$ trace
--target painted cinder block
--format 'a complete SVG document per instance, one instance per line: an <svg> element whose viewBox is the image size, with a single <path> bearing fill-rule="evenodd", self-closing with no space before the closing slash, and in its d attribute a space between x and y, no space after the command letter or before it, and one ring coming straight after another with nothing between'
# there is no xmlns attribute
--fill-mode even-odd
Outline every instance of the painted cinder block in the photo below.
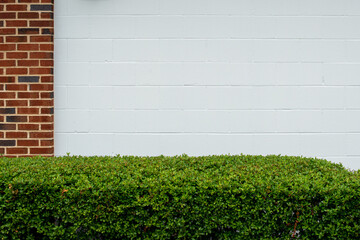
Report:
<svg viewBox="0 0 360 240"><path fill-rule="evenodd" d="M346 166L356 168L360 154L358 144L360 100L359 64L360 54L358 1L322 0L277 0L266 3L261 0L201 0L197 1L183 0L123 0L86 1L82 0L63 0L56 3L55 13L58 30L55 35L56 49L55 53L56 97L55 102L56 122L56 155L67 153L89 155L97 154L170 155L186 153L192 155L223 154L282 154L324 157L337 162L345 162ZM21 102L8 99L9 108L17 104L26 106L27 102ZM9 39L9 45L2 48L13 48L11 40L24 41L28 39ZM5 81L16 81L10 78Z"/></svg>

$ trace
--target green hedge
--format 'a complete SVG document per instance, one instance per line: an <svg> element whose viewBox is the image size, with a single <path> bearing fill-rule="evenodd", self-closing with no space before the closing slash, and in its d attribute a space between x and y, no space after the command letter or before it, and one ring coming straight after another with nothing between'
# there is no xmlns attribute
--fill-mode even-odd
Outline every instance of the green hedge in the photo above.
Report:
<svg viewBox="0 0 360 240"><path fill-rule="evenodd" d="M71 156L55 158L28 158L16 159L0 158L0 239L290 239L294 238L307 239L360 239L360 172L350 172L341 165L322 160L298 157L276 156L224 156L190 157L185 155L173 157L89 157Z"/></svg>

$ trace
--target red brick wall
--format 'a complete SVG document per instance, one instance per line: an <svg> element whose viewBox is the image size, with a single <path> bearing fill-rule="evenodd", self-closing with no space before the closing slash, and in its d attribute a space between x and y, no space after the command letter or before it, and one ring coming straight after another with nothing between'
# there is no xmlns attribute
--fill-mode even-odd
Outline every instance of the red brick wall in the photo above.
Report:
<svg viewBox="0 0 360 240"><path fill-rule="evenodd" d="M0 0L0 154L17 157L38 155L47 156L52 156L54 152L54 124L53 113L54 109L53 90L53 0Z"/></svg>

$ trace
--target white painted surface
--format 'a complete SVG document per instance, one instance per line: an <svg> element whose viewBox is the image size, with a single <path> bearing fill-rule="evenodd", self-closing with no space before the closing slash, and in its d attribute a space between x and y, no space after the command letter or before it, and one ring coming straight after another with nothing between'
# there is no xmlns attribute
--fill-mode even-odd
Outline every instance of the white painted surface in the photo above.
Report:
<svg viewBox="0 0 360 240"><path fill-rule="evenodd" d="M360 1L355 0L85 0L60 0L56 2L55 99L55 154L108 155L120 154L133 155L172 155L186 153L191 155L228 154L269 154L298 155L325 158L355 169L360 169Z"/></svg>

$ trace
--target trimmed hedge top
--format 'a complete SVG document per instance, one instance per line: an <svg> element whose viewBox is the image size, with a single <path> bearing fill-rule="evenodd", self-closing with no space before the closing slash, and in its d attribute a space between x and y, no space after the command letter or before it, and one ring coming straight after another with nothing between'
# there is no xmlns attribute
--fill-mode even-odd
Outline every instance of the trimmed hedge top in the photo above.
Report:
<svg viewBox="0 0 360 240"><path fill-rule="evenodd" d="M28 158L16 159L0 158L0 238L9 239L17 238L84 239L164 239L251 239L288 239L292 237L304 239L324 238L329 239L349 239L360 238L360 171L350 172L341 165L323 160L299 157L277 156L221 156L191 157L185 155L173 157L119 157L90 157L72 156L53 158Z"/></svg>

